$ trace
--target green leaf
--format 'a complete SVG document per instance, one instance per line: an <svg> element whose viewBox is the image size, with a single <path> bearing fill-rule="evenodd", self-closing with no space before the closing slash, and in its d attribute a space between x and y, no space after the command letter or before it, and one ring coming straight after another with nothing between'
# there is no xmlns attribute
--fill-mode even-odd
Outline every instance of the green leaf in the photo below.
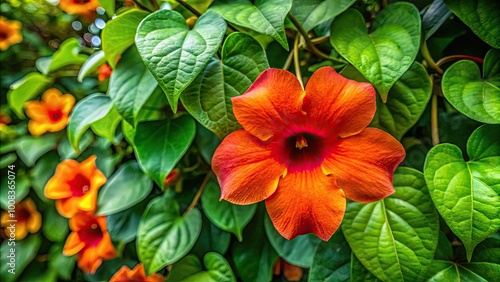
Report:
<svg viewBox="0 0 500 282"><path fill-rule="evenodd" d="M143 213L145 209L148 202L146 198L140 203L130 208L117 213L111 214L106 217L108 231L113 241L117 241L125 244L130 242L136 238L137 233L139 224Z"/></svg>
<svg viewBox="0 0 500 282"><path fill-rule="evenodd" d="M0 169L5 168L9 165L13 164L17 159L17 155L15 153L12 153L4 155L0 161Z"/></svg>
<svg viewBox="0 0 500 282"><path fill-rule="evenodd" d="M79 65L83 64L87 60L88 56L84 54L80 54L82 48L81 47L78 41L78 39L73 37L68 39L61 43L58 50L50 57L44 57L40 58L36 61L36 65L42 74L47 75L55 71L67 66L72 65Z"/></svg>
<svg viewBox="0 0 500 282"><path fill-rule="evenodd" d="M113 106L110 97L97 93L88 96L78 102L71 113L70 120L67 127L67 132L69 141L74 150L78 153L80 152L78 145L80 139L86 130L95 122L106 116Z"/></svg>
<svg viewBox="0 0 500 282"><path fill-rule="evenodd" d="M110 17L112 17L115 12L115 1L113 0L98 0L100 6L105 10L106 14Z"/></svg>
<svg viewBox="0 0 500 282"><path fill-rule="evenodd" d="M444 23L444 22L450 18L451 12L446 6L443 0L435 0L421 12L422 16L422 31L425 36L425 40L428 40Z"/></svg>
<svg viewBox="0 0 500 282"><path fill-rule="evenodd" d="M24 105L26 101L30 100L40 94L44 90L52 83L52 79L46 76L36 72L31 72L33 73L29 73L21 79L11 84L10 89L7 95L8 104L13 111L20 119L24 119L25 117L23 110Z"/></svg>
<svg viewBox="0 0 500 282"><path fill-rule="evenodd" d="M351 277L351 282L379 282L383 281L379 279L367 269L364 267L362 263L358 260L354 254L355 253L351 253L351 271L350 269Z"/></svg>
<svg viewBox="0 0 500 282"><path fill-rule="evenodd" d="M176 165L188 149L195 137L196 128L194 120L188 115L182 115L177 118L172 120L168 119L166 120L150 121L138 123L134 140L137 157L142 168L161 188L166 177Z"/></svg>
<svg viewBox="0 0 500 282"><path fill-rule="evenodd" d="M111 143L116 144L120 141L115 137L117 127L122 119L121 115L118 112L113 106L108 113L102 118L92 123L91 126L92 131L97 135L105 138L111 142Z"/></svg>
<svg viewBox="0 0 500 282"><path fill-rule="evenodd" d="M101 189L100 188L97 204L97 209L96 214L101 215L110 215L127 209L142 201L151 192L153 185L151 180L141 169L137 162L133 161L129 161L121 166L111 177Z"/></svg>
<svg viewBox="0 0 500 282"><path fill-rule="evenodd" d="M448 261L434 260L427 270L428 276L426 281L430 282L449 281L459 281L482 282L495 281L498 277L498 273L500 273L500 264L483 262L477 262L458 264L452 261Z"/></svg>
<svg viewBox="0 0 500 282"><path fill-rule="evenodd" d="M220 199L221 194L219 186L216 181L212 180L207 183L207 184L201 198L203 209L208 218L217 226L223 230L230 232L236 235L240 243L243 239L242 234L243 230L255 213L256 209L256 205L236 205Z"/></svg>
<svg viewBox="0 0 500 282"><path fill-rule="evenodd" d="M269 68L265 52L259 43L250 36L242 33L232 33L226 40L222 48L222 62L214 57L190 85L184 91L180 98L187 111L204 126L213 132L221 139L231 132L241 128L234 115L232 108L231 98L243 94L250 86L260 73Z"/></svg>
<svg viewBox="0 0 500 282"><path fill-rule="evenodd" d="M3 210L8 210L10 205L12 205L12 200L14 200L16 204L23 200L29 192L31 183L29 178L22 174L20 175L15 168L14 170L8 170L16 173L14 174L9 174L8 171L2 171L2 175L0 185L0 205Z"/></svg>
<svg viewBox="0 0 500 282"><path fill-rule="evenodd" d="M33 189L41 200L45 202L52 202L53 200L47 199L44 195L44 189L46 184L51 177L55 174L55 170L60 161L59 155L55 152L50 152L41 158L36 164L31 171L31 175L32 179L37 179L32 184Z"/></svg>
<svg viewBox="0 0 500 282"><path fill-rule="evenodd" d="M418 52L420 43L420 28L421 24L419 12L413 4L402 2L398 2L385 7L377 16L372 26L371 34L367 35L365 21L361 13L356 10L350 9L335 18L332 24L330 41L338 53L353 65L372 83L379 93L385 104L389 91L394 84L411 66Z"/></svg>
<svg viewBox="0 0 500 282"><path fill-rule="evenodd" d="M379 128L393 135L396 139L400 140L407 131L417 122L424 111L430 99L432 90L431 83L428 75L425 69L421 64L414 62L411 66L395 84L391 89L386 103L383 103L379 97L377 97L377 110L370 126ZM363 82L367 82L366 78L353 67L349 66L341 71L341 74L348 78Z"/></svg>
<svg viewBox="0 0 500 282"><path fill-rule="evenodd" d="M16 141L16 150L18 155L25 164L29 167L33 166L38 159L43 155L57 146L56 142L59 136L58 134L47 134L37 137L27 136L23 136Z"/></svg>
<svg viewBox="0 0 500 282"><path fill-rule="evenodd" d="M71 256L67 256L63 255L63 244L53 244L49 251L49 256L48 260L49 268L56 272L57 272L58 276L63 279L69 281L72 279L72 273L76 262L75 257Z"/></svg>
<svg viewBox="0 0 500 282"><path fill-rule="evenodd" d="M500 48L500 17L498 17L498 11L500 11L500 2L493 0L445 0L447 7L463 21L466 25L470 27L477 36L490 45L495 48Z"/></svg>
<svg viewBox="0 0 500 282"><path fill-rule="evenodd" d="M243 282L264 281L271 281L273 273L272 272L273 266L278 259L278 255L269 242L263 228L265 211L264 206L261 204L258 208L256 213L246 229L244 231L243 236L244 240L241 242L235 242L232 246L231 254L237 272Z"/></svg>
<svg viewBox="0 0 500 282"><path fill-rule="evenodd" d="M201 263L195 255L188 255L173 266L166 280L168 282L180 281L185 282L196 282L200 281L207 282L236 282L236 279L227 261L219 253L211 252L205 255L203 260L206 269L204 272L202 269Z"/></svg>
<svg viewBox="0 0 500 282"><path fill-rule="evenodd" d="M145 11L137 9L130 9L119 15L115 18L107 22L106 25L102 31L102 50L105 54L106 59L111 67L115 68L119 56L129 47L134 44L137 27L138 27L140 23L149 13Z"/></svg>
<svg viewBox="0 0 500 282"><path fill-rule="evenodd" d="M500 50L496 49L492 49L486 55L484 60L482 77L479 68L476 63L468 60L462 60L455 63L447 69L443 76L442 83L442 87L443 93L447 100L458 110L465 115L471 118L484 123L496 124L500 124Z"/></svg>
<svg viewBox="0 0 500 282"><path fill-rule="evenodd" d="M163 196L153 199L149 204L141 219L138 230L137 237L137 253L140 260L144 265L147 275L156 272L166 266L175 262L188 253L195 243L201 231L202 221L200 212L194 208L184 215L179 215L179 204L172 198Z"/></svg>
<svg viewBox="0 0 500 282"><path fill-rule="evenodd" d="M216 226L204 215L202 218L202 229L199 238L194 246L190 252L198 256L199 257L203 257L207 252L214 251L221 254L225 254L229 247L231 240L231 234L227 232L222 230Z"/></svg>
<svg viewBox="0 0 500 282"><path fill-rule="evenodd" d="M310 1L293 0L293 4L291 12L297 19L305 30L309 31L315 27L335 17L346 10L356 2L355 0L308 0Z"/></svg>
<svg viewBox="0 0 500 282"><path fill-rule="evenodd" d="M215 134L208 130L204 127L197 123L195 142L196 146L200 152L202 157L205 162L210 165L214 153L221 141Z"/></svg>
<svg viewBox="0 0 500 282"><path fill-rule="evenodd" d="M309 281L339 282L340 281L350 281L351 257L351 251L347 242L341 232L336 232L329 241L320 243L316 249L309 274ZM353 277L359 274L357 273L353 273Z"/></svg>
<svg viewBox="0 0 500 282"><path fill-rule="evenodd" d="M500 229L500 142L500 125L483 125L474 131L467 142L467 153L470 160L465 162L461 151L457 146L450 144L441 144L436 146L429 151L424 168L425 178L433 201L437 209L454 234L462 240L467 253L467 258L470 262L475 246L492 234Z"/></svg>
<svg viewBox="0 0 500 282"><path fill-rule="evenodd" d="M274 227L269 217L266 217L264 223L266 234L272 246L276 251L280 257L291 264L305 268L309 268L311 266L315 250L321 241L321 240L312 233L298 236L292 240L288 240L282 237Z"/></svg>
<svg viewBox="0 0 500 282"><path fill-rule="evenodd" d="M4 240L1 246L1 253L2 255L0 261L1 263L0 270L2 274L2 282L11 282L16 281L16 278L20 276L23 272L26 267L35 257L40 247L42 241L41 236L37 235L31 235L24 239L16 241ZM15 257L14 261L10 257L12 253ZM14 254L9 250L15 249ZM8 271L13 271L13 273Z"/></svg>
<svg viewBox="0 0 500 282"><path fill-rule="evenodd" d="M78 82L83 82L83 79L88 76L95 73L99 68L102 65L106 62L106 59L103 51L99 50L88 57L88 58L82 66L79 71L77 78Z"/></svg>
<svg viewBox="0 0 500 282"><path fill-rule="evenodd" d="M42 229L45 237L53 242L64 242L67 237L69 230L68 219L65 218L59 215L54 205L47 205L44 211Z"/></svg>
<svg viewBox="0 0 500 282"><path fill-rule="evenodd" d="M177 111L178 101L181 92L190 84L209 62L212 56L216 53L222 42L226 27L226 23L217 13L209 12L202 15L197 21L192 30L189 29L183 16L173 10L159 10L144 19L139 26L136 37L136 44L143 60L166 94L169 103L174 113Z"/></svg>
<svg viewBox="0 0 500 282"><path fill-rule="evenodd" d="M84 133L79 141L79 150L77 153L71 145L68 139L69 138L64 138L58 143L57 148L57 152L59 153L61 161L62 160L69 159L73 159L79 157L81 152L88 148L94 141L94 135L89 131L85 131L85 133Z"/></svg>
<svg viewBox="0 0 500 282"><path fill-rule="evenodd" d="M421 279L425 269L432 261L438 241L439 221L438 216L427 190L423 174L415 169L400 167L393 176L393 183L396 192L383 200L365 205L355 202L349 202L341 228L353 252L363 265L372 273L383 281L415 281Z"/></svg>
<svg viewBox="0 0 500 282"><path fill-rule="evenodd" d="M226 20L234 24L251 29L259 33L271 36L278 42L288 51L289 49L284 26L284 23L286 16L292 7L292 0L258 0L254 1L244 0L215 0L210 7L208 11L213 11L221 15Z"/></svg>
<svg viewBox="0 0 500 282"><path fill-rule="evenodd" d="M112 100L115 107L123 118L130 124L135 126L137 115L158 86L157 82L153 76L144 64L135 46L133 46L125 52L118 63L116 68L111 75L108 93Z"/></svg>

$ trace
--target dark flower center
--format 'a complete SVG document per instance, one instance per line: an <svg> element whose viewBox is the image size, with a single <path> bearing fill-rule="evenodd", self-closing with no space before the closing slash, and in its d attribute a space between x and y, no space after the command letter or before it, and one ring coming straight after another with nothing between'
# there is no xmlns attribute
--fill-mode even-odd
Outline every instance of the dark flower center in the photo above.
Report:
<svg viewBox="0 0 500 282"><path fill-rule="evenodd" d="M85 242L87 246L97 246L102 239L103 238L103 234L97 222L98 221L92 221L88 226L87 228L82 230L78 232L81 240Z"/></svg>
<svg viewBox="0 0 500 282"><path fill-rule="evenodd" d="M0 32L0 40L4 40L8 38L9 37L7 33L3 32Z"/></svg>
<svg viewBox="0 0 500 282"><path fill-rule="evenodd" d="M73 0L74 5L75 4L82 5L87 3L91 1L89 0Z"/></svg>
<svg viewBox="0 0 500 282"><path fill-rule="evenodd" d="M301 133L288 137L285 141L285 149L288 153L288 160L287 164L289 173L298 172L315 169L323 163L324 155L324 143L320 137L307 133Z"/></svg>
<svg viewBox="0 0 500 282"><path fill-rule="evenodd" d="M73 194L73 196L80 197L86 194L90 188L90 182L88 178L80 174L77 174L72 180L68 181L68 184Z"/></svg>
<svg viewBox="0 0 500 282"><path fill-rule="evenodd" d="M22 222L26 222L30 216L30 212L25 208L22 208L16 211L16 217L17 221Z"/></svg>
<svg viewBox="0 0 500 282"><path fill-rule="evenodd" d="M58 121L62 118L63 114L62 116L62 111L60 110L50 110L48 114L51 121L56 122Z"/></svg>

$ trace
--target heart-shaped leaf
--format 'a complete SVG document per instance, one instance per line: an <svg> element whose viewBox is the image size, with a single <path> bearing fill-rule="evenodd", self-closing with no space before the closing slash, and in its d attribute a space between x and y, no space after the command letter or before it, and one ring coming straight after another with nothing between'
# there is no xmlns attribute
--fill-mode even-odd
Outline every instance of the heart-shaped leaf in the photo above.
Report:
<svg viewBox="0 0 500 282"><path fill-rule="evenodd" d="M152 273L156 272L164 267L177 261L187 254L195 243L200 233L202 224L200 211L194 208L184 215L180 215L178 203L171 197L165 196L154 198L149 204L141 219L137 234L137 253L140 260L144 265L145 270L148 275Z"/></svg>
<svg viewBox="0 0 500 282"><path fill-rule="evenodd" d="M30 262L35 258L39 249L41 245L42 241L41 235L31 235L24 239L16 241L4 240L1 245L0 249L2 254L0 262L1 263L0 270L3 274L2 275L2 282L12 282L17 280L21 275ZM11 264L11 259L7 256L12 253L10 249L15 249L14 255L15 255L15 262ZM15 242L15 247L11 244L9 242ZM8 271L11 269L14 269L14 273Z"/></svg>
<svg viewBox="0 0 500 282"><path fill-rule="evenodd" d="M373 24L371 34L367 34L365 21L361 13L353 9L348 10L335 18L332 24L330 41L339 54L345 58L361 72L374 86L378 91L385 104L389 91L393 85L411 66L418 52L420 43L420 30L421 22L419 12L413 4L402 2L397 2L386 7L377 16Z"/></svg>
<svg viewBox="0 0 500 282"><path fill-rule="evenodd" d="M424 111L431 96L431 83L428 75L425 69L421 64L414 62L411 66L394 85L389 92L388 98L385 104L382 102L380 97L377 97L377 110L370 126L379 128L389 133L399 140L403 137L403 136L418 120ZM340 72L346 77L358 81L367 82L366 78L361 74L353 66L349 66Z"/></svg>
<svg viewBox="0 0 500 282"><path fill-rule="evenodd" d="M108 113L102 118L92 123L91 126L92 131L98 136L104 137L112 143L116 145L118 141L115 134L117 128L119 124L122 119L121 115L118 112L115 107L112 107Z"/></svg>
<svg viewBox="0 0 500 282"><path fill-rule="evenodd" d="M353 252L352 254L351 252L351 275L351 279L347 281L354 282L381 282L384 281L379 279L367 269L363 265L356 257Z"/></svg>
<svg viewBox="0 0 500 282"><path fill-rule="evenodd" d="M133 161L129 161L121 166L111 177L99 191L96 214L103 215L113 214L124 210L143 200L150 192L153 186L151 180L141 169L137 162Z"/></svg>
<svg viewBox="0 0 500 282"><path fill-rule="evenodd" d="M201 257L208 252L213 251L221 254L225 254L229 247L232 237L230 233L222 230L213 224L206 216L202 216L202 227L201 232L199 238L194 246L190 252L200 257Z"/></svg>
<svg viewBox="0 0 500 282"><path fill-rule="evenodd" d="M77 38L70 38L62 42L57 51L50 57L44 57L40 58L36 61L36 65L40 72L47 75L57 70L70 65L80 65L84 63L87 59L88 55L84 54L80 54L82 50Z"/></svg>
<svg viewBox="0 0 500 282"><path fill-rule="evenodd" d="M23 109L25 102L37 96L40 92L44 90L52 83L52 79L46 76L36 72L31 72L33 73L29 73L21 79L15 82L10 85L10 89L7 95L8 104L13 111L19 118L24 119L25 117Z"/></svg>
<svg viewBox="0 0 500 282"><path fill-rule="evenodd" d="M436 146L429 151L424 168L425 177L433 201L437 209L454 234L462 240L467 252L467 257L470 262L475 246L492 234L500 229L500 125L483 125L474 131L467 142L467 153L470 161L465 161L461 151L457 146L450 144L441 144Z"/></svg>
<svg viewBox="0 0 500 282"><path fill-rule="evenodd" d="M446 6L463 21L466 25L470 27L477 36L490 45L495 48L500 48L500 18L498 14L500 10L500 2L496 0L445 0Z"/></svg>
<svg viewBox="0 0 500 282"><path fill-rule="evenodd" d="M270 219L266 216L264 225L267 236L271 244L281 258L290 263L301 267L308 268L310 267L312 262L314 253L321 240L312 233L298 236L292 240L288 240L282 237L274 227Z"/></svg>
<svg viewBox="0 0 500 282"><path fill-rule="evenodd" d="M259 43L250 36L242 33L232 33L226 40L222 48L222 62L214 57L192 83L186 89L181 96L181 100L187 111L204 126L213 132L221 139L230 133L242 127L235 119L232 107L231 98L243 94L250 86L260 73L269 67L265 52Z"/></svg>
<svg viewBox="0 0 500 282"><path fill-rule="evenodd" d="M442 83L442 87L443 93L447 100L458 110L465 115L475 120L485 123L496 124L500 123L500 49L492 49L486 55L484 61L482 78L480 70L476 63L468 60L462 60L455 63L447 69L443 76Z"/></svg>
<svg viewBox="0 0 500 282"><path fill-rule="evenodd" d="M178 281L193 282L201 281L206 282L236 282L236 279L227 261L220 254L213 252L209 252L204 256L203 260L206 270L203 269L199 260L195 255L188 255L173 266L165 282L174 282Z"/></svg>
<svg viewBox="0 0 500 282"><path fill-rule="evenodd" d="M58 134L47 134L38 137L34 137L27 135L17 139L15 144L17 153L23 162L29 167L33 166L38 159L43 155L57 146L57 139L59 138Z"/></svg>
<svg viewBox="0 0 500 282"><path fill-rule="evenodd" d="M83 79L89 75L90 75L96 72L100 66L104 64L106 60L104 52L101 50L96 52L89 56L87 60L83 64L79 71L77 78L78 82L83 82Z"/></svg>
<svg viewBox="0 0 500 282"><path fill-rule="evenodd" d="M136 47L133 46L125 52L116 67L111 76L108 93L112 100L115 107L123 118L130 124L135 126L136 122L136 118L139 112L157 87L158 83L148 69L143 63Z"/></svg>
<svg viewBox="0 0 500 282"><path fill-rule="evenodd" d="M219 186L216 181L210 181L206 186L201 198L201 202L205 213L212 222L221 229L235 234L240 243L243 239L242 235L243 229L251 219L254 214L256 209L256 205L236 205L220 199L221 194Z"/></svg>
<svg viewBox="0 0 500 282"><path fill-rule="evenodd" d="M91 125L93 123L105 117L113 107L110 97L97 93L88 96L78 102L71 113L69 122L67 128L67 133L69 141L74 150L78 153L80 152L78 144L80 139L85 132Z"/></svg>
<svg viewBox="0 0 500 282"><path fill-rule="evenodd" d="M189 115L185 114L173 119L142 122L138 124L134 138L134 143L137 157L142 168L160 187L163 187L165 178L171 171L187 150L194 139L196 128L195 122Z"/></svg>
<svg viewBox="0 0 500 282"><path fill-rule="evenodd" d="M310 0L306 1L298 0L294 0L291 12L297 19L301 24L305 31L309 31L315 27L333 18L343 12L351 6L356 0Z"/></svg>
<svg viewBox="0 0 500 282"><path fill-rule="evenodd" d="M439 223L438 215L428 193L423 174L415 169L400 167L394 175L393 182L396 192L389 197L377 202L368 204L362 204L355 202L349 202L341 228L353 252L363 265L372 273L383 281L415 281L422 277L425 269L432 261L438 241Z"/></svg>
<svg viewBox="0 0 500 282"><path fill-rule="evenodd" d="M322 281L329 282L350 281L351 259L351 251L341 232L336 232L329 241L320 243L317 248L314 255L310 271L309 272L309 281ZM353 271L353 275L357 276L359 274Z"/></svg>
<svg viewBox="0 0 500 282"><path fill-rule="evenodd" d="M172 10L159 10L144 19L139 26L136 35L136 44L143 60L166 94L170 105L175 114L177 110L178 99L181 93L196 77L204 68L221 45L226 28L226 22L217 14L213 12L207 12L200 17L191 31L189 29L182 15Z"/></svg>
<svg viewBox="0 0 500 282"><path fill-rule="evenodd" d="M284 25L285 18L292 6L292 0L258 0L254 1L246 0L215 0L210 7L209 11L213 11L219 14L226 20L237 25L248 28L262 34L268 35L272 37L278 42L287 50L289 50Z"/></svg>
<svg viewBox="0 0 500 282"><path fill-rule="evenodd" d="M137 9L129 9L106 23L106 25L102 31L102 50L105 54L105 57L109 64L113 69L116 66L118 57L134 43L137 29L140 23L148 14L148 12ZM139 65L135 66L139 68Z"/></svg>

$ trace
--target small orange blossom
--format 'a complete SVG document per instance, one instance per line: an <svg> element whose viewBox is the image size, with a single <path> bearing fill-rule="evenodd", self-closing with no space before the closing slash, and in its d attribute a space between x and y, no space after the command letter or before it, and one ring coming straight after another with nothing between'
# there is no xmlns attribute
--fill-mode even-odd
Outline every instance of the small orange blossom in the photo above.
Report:
<svg viewBox="0 0 500 282"><path fill-rule="evenodd" d="M29 198L28 198L20 202L15 205L14 211L11 217L11 213L7 211L2 212L1 221L1 226L5 228L5 232L8 236L13 237L9 235L14 232L15 235L15 239L20 240L24 239L29 233L36 233L40 229L42 221L41 215L37 210L35 203Z"/></svg>
<svg viewBox="0 0 500 282"><path fill-rule="evenodd" d="M263 72L243 95L232 98L234 115L243 128L228 135L215 151L212 161L212 167L221 186L221 198L236 204L251 204L265 200L266 208L275 227L284 238L291 239L299 235L312 232L325 241L329 239L338 228L343 218L346 205L346 198L363 203L373 202L384 198L393 193L392 178L394 171L406 154L400 143L386 132L373 128L366 128L372 119L376 109L375 91L372 85L349 80L341 76L332 67L322 67L311 76L304 91L294 74L278 69L269 69Z"/></svg>
<svg viewBox="0 0 500 282"><path fill-rule="evenodd" d="M63 254L66 256L70 256L78 254L78 264L79 268L88 273L94 273L101 264L103 260L113 259L117 255L116 250L113 245L109 234L107 231L106 218L103 216L96 216L89 212L78 212L75 216L70 219L69 224L72 231L69 235L63 249Z"/></svg>
<svg viewBox="0 0 500 282"><path fill-rule="evenodd" d="M56 132L65 128L69 121L69 115L75 102L75 98L69 94L62 94L57 88L50 88L42 96L42 101L29 101L25 103L25 109L27 116L31 119L28 123L28 131L34 136L38 136L43 134L46 132Z"/></svg>
<svg viewBox="0 0 500 282"><path fill-rule="evenodd" d="M72 217L79 211L87 211L91 212L95 210L98 190L106 181L106 177L95 165L96 156L92 156L80 163L74 160L66 160L62 162L57 166L55 174L47 183L45 189L45 196L50 199L56 199L56 208L61 215L68 218Z"/></svg>
<svg viewBox="0 0 500 282"><path fill-rule="evenodd" d="M146 275L143 264L139 263L132 270L126 266L123 266L111 277L110 282L161 282L165 281L165 277L163 275L156 273L150 275L146 277Z"/></svg>
<svg viewBox="0 0 500 282"><path fill-rule="evenodd" d="M101 65L98 70L98 80L100 81L104 81L105 79L110 77L112 73L112 70L110 66L106 63L105 63Z"/></svg>
<svg viewBox="0 0 500 282"><path fill-rule="evenodd" d="M279 275L282 273L288 281L299 281L302 279L303 273L303 269L300 267L289 263L283 259L282 258L278 258L273 267L273 274L275 275Z"/></svg>
<svg viewBox="0 0 500 282"><path fill-rule="evenodd" d="M86 20L86 21L90 22L94 20L96 16L96 9L100 6L98 0L60 0L59 5L62 10L69 14L75 14L80 16Z"/></svg>
<svg viewBox="0 0 500 282"><path fill-rule="evenodd" d="M3 17L0 17L0 50L3 51L7 50L11 45L22 42L23 38L21 32L22 24L18 21L14 20L10 21Z"/></svg>

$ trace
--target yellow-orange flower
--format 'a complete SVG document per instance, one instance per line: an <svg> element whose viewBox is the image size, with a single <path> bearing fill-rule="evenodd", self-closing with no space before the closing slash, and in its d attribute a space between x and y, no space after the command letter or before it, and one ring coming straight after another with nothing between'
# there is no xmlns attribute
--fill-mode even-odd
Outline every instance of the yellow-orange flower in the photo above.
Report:
<svg viewBox="0 0 500 282"><path fill-rule="evenodd" d="M346 205L346 198L363 203L378 201L393 193L392 178L394 171L406 154L401 144L386 132L375 128L367 128L376 111L375 91L372 85L349 80L341 76L332 67L322 67L313 73L304 90L293 73L278 69L268 69L260 75L246 93L232 98L233 110L236 118L243 128L228 135L215 151L211 164L221 186L221 198L236 204L251 204L265 200L266 208L275 227L284 238L291 239L302 234L313 233L326 242L342 223Z"/></svg>
<svg viewBox="0 0 500 282"><path fill-rule="evenodd" d="M75 98L69 94L62 94L57 88L50 88L42 96L42 101L29 101L25 103L25 109L27 116L31 119L28 123L28 131L34 136L38 136L43 134L46 132L56 132L65 128L69 121L69 115L75 102Z"/></svg>
<svg viewBox="0 0 500 282"><path fill-rule="evenodd" d="M139 263L132 270L126 266L123 266L111 277L110 282L162 282L166 279L163 275L156 273L150 275L146 277L146 275L143 264Z"/></svg>
<svg viewBox="0 0 500 282"><path fill-rule="evenodd" d="M88 273L95 273L95 272L101 264L103 260L107 260L115 258L117 254L107 230L106 219L104 216L96 216L90 212L78 212L75 216L70 219L69 224L72 231L69 235L63 249L63 254L67 256L78 254L78 264L79 268Z"/></svg>
<svg viewBox="0 0 500 282"><path fill-rule="evenodd" d="M79 211L86 211L90 212L95 211L98 192L99 188L106 182L106 178L102 172L98 170L95 164L96 156L92 156L80 163L74 160L66 160L62 162L57 166L55 174L47 183L45 189L45 197L56 200L56 208L61 215L68 218L72 217Z"/></svg>
<svg viewBox="0 0 500 282"><path fill-rule="evenodd" d="M25 238L28 233L36 233L40 229L42 221L40 213L37 210L35 203L29 198L28 198L16 204L12 212L8 211L2 212L1 221L1 226L5 228L5 232L7 236L11 238L15 237L16 240L21 240Z"/></svg>
<svg viewBox="0 0 500 282"><path fill-rule="evenodd" d="M22 24L18 21L14 20L10 21L3 17L0 17L0 50L3 51L7 50L11 45L22 42L23 38L21 32Z"/></svg>
<svg viewBox="0 0 500 282"><path fill-rule="evenodd" d="M96 16L96 9L100 6L97 0L60 0L59 5L62 10L69 14L75 14L80 16L86 20L86 21L90 22L94 20Z"/></svg>

